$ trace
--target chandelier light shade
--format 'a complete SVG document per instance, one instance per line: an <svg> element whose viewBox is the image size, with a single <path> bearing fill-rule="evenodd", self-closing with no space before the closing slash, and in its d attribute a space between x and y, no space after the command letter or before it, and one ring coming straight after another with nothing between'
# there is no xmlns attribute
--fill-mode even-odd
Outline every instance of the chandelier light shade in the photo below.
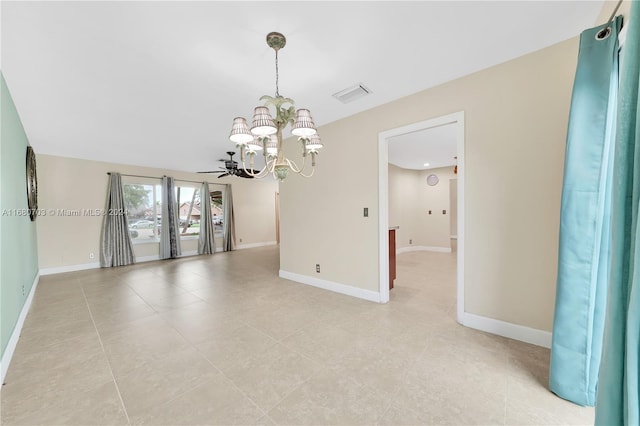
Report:
<svg viewBox="0 0 640 426"><path fill-rule="evenodd" d="M236 117L234 119L230 136L230 140L240 145L245 144L253 140L253 136L249 129L247 125L246 119L241 117Z"/></svg>
<svg viewBox="0 0 640 426"><path fill-rule="evenodd" d="M320 138L317 133L314 133L310 138L305 141L306 149L309 151L321 149L323 145Z"/></svg>
<svg viewBox="0 0 640 426"><path fill-rule="evenodd" d="M278 151L278 145L277 140L273 137L269 137L268 141L265 142L266 153L268 157L277 157Z"/></svg>
<svg viewBox="0 0 640 426"><path fill-rule="evenodd" d="M295 121L291 132L295 135L303 137L314 135L316 133L315 124L314 124L309 109L299 109L296 113Z"/></svg>
<svg viewBox="0 0 640 426"><path fill-rule="evenodd" d="M261 106L263 107L256 107L254 111L254 115L251 129L251 133L257 136L265 136L275 134L278 130L274 121L267 107Z"/></svg>
<svg viewBox="0 0 640 426"><path fill-rule="evenodd" d="M251 142L247 143L247 148L246 148L248 152L254 152L263 150L263 143L261 138L260 137L256 137L254 136Z"/></svg>
<svg viewBox="0 0 640 426"><path fill-rule="evenodd" d="M286 39L281 33L272 32L267 35L267 45L275 51L276 88L275 97L266 95L259 98L265 104L255 108L250 130L245 118L239 117L234 119L230 136L230 140L240 149L242 166L245 172L252 177L260 178L270 175L282 181L292 172L305 177L311 177L315 170L317 156L323 145L317 133L310 111L306 109L295 110L294 101L279 94L278 51L286 46ZM290 123L292 127L291 133L297 137L302 149L300 165L285 156L283 148L283 131ZM261 150L265 160L265 165L258 173L254 169L254 158ZM311 157L310 172L305 173L308 157ZM270 105L275 109L275 115L269 110ZM245 165L247 156L249 161L249 166Z"/></svg>

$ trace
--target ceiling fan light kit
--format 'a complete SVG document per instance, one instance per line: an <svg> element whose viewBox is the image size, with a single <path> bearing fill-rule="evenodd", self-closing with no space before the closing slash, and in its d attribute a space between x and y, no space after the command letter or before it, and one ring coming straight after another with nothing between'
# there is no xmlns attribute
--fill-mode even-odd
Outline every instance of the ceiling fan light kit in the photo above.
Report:
<svg viewBox="0 0 640 426"><path fill-rule="evenodd" d="M279 94L278 81L278 51L286 45L286 38L281 33L271 32L266 37L267 43L275 52L276 84L275 98L264 94L259 100L265 101L264 106L255 107L252 123L250 129L245 118L239 117L234 118L229 138L240 151L242 167L245 173L252 177L259 178L271 175L281 181L285 179L291 171L304 177L311 177L315 171L316 157L323 145L317 133L310 111L306 109L295 110L294 101ZM291 133L298 137L302 150L302 162L300 166L285 156L282 147L282 132L288 125L292 125ZM253 170L256 154L261 151L265 159L265 166L259 171ZM307 164L307 157L311 157L311 169L309 173L305 173L305 168ZM268 107L273 105L276 113L274 119ZM249 166L245 165L248 156Z"/></svg>

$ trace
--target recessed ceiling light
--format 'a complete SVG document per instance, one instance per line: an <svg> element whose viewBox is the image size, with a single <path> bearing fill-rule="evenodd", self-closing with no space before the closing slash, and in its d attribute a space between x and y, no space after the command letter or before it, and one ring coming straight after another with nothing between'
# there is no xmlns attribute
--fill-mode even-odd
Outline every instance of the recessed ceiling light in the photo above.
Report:
<svg viewBox="0 0 640 426"><path fill-rule="evenodd" d="M428 167L430 164L431 163L424 163L424 167Z"/></svg>

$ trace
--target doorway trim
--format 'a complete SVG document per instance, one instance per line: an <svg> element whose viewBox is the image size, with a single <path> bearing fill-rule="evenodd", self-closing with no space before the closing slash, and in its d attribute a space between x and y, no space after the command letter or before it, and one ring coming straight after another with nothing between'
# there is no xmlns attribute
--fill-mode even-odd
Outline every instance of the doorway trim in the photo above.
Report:
<svg viewBox="0 0 640 426"><path fill-rule="evenodd" d="M379 261L379 285L380 303L387 303L389 299L389 274L388 201L389 197L388 190L388 146L390 138L405 134L447 125L455 125L456 143L458 162L458 198L457 261L457 321L462 324L464 316L464 250L465 246L464 195L464 177L465 173L464 160L464 137L465 133L464 122L464 111L454 113L407 125L379 133L378 141L379 177Z"/></svg>

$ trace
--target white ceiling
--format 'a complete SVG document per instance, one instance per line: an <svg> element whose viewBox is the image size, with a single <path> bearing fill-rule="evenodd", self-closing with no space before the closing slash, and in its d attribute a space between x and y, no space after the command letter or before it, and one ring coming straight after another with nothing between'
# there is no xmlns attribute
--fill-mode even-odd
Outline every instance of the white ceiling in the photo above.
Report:
<svg viewBox="0 0 640 426"><path fill-rule="evenodd" d="M389 163L405 169L424 170L455 165L457 153L456 125L449 124L441 126L389 138L388 159Z"/></svg>
<svg viewBox="0 0 640 426"><path fill-rule="evenodd" d="M296 99L298 107L310 108L319 126L545 47L574 36L595 23L603 1L497 1L288 2L2 2L2 70L35 152L89 159L191 171L211 169L232 145L227 139L233 117L240 115L248 117L262 94L275 94L273 51L264 43L267 32L280 31L287 37L287 45L280 53L280 94ZM374 94L345 105L330 95L358 82L364 83ZM324 140L325 149L332 149L332 140Z"/></svg>

